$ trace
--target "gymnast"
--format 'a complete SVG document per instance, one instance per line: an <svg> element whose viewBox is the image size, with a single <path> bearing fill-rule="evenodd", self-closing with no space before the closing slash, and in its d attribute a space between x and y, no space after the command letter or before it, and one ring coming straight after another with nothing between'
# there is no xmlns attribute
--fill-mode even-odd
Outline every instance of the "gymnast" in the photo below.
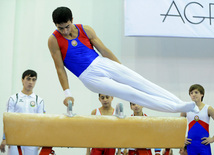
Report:
<svg viewBox="0 0 214 155"><path fill-rule="evenodd" d="M151 149L143 148L130 148L128 149L124 149L123 152L124 155L137 155L135 154L140 155L152 155L152 153ZM130 103L130 107L133 112L134 113L130 116L142 116L144 117L148 115L144 113L143 110L143 106L138 105L131 102ZM154 151L155 151L155 155L160 155L161 151L161 149L155 148ZM143 142L143 139L142 140Z"/></svg>
<svg viewBox="0 0 214 155"><path fill-rule="evenodd" d="M186 112L191 111L198 112L198 108L194 102L184 102L174 95L144 78L140 75L121 64L114 54L107 48L97 36L94 30L90 26L78 24L73 24L73 18L71 10L66 7L58 7L53 11L52 16L53 21L57 29L53 33L48 40L48 46L53 59L58 76L60 82L65 94L64 104L67 106L68 100L71 100L74 104L74 99L71 94L67 76L64 66L82 81L82 82L87 88L96 93L99 93L120 98L127 101L135 103L150 109L165 112ZM99 51L100 55L94 50L94 46Z"/></svg>
<svg viewBox="0 0 214 155"><path fill-rule="evenodd" d="M22 79L23 89L19 93L12 95L9 99L7 103L7 112L20 113L45 113L44 106L44 102L42 98L41 98L37 95L33 93L33 90L37 80L37 73L33 70L25 70L22 75ZM37 155L38 153L38 147L32 146L21 146L21 150L25 153L23 154L32 155ZM9 147L8 154L14 155L18 155L19 154L18 151L17 146L12 145L10 146ZM1 152L5 152L6 139L4 133L3 138L0 148L1 150Z"/></svg>
<svg viewBox="0 0 214 155"><path fill-rule="evenodd" d="M99 100L102 105L100 108L98 108L94 109L91 113L91 115L115 115L115 109L112 107L111 103L112 104L113 97L111 96L106 95L102 94L99 94ZM115 155L115 148L91 148L93 149L87 148L87 150L86 155L103 155L101 154L108 155Z"/></svg>
<svg viewBox="0 0 214 155"><path fill-rule="evenodd" d="M200 111L199 113L189 112L185 113L181 113L181 116L186 117L187 117L189 130L188 128L188 136L186 139L185 144L187 147L187 151L188 155L194 155L198 154L202 155L211 155L211 148L210 143L214 143L214 136L210 137L209 132L209 126L210 116L213 120L214 118L214 110L212 106L203 103L203 100L205 92L204 87L198 84L195 84L189 87L189 94L192 100L195 101L196 105L199 107Z"/></svg>

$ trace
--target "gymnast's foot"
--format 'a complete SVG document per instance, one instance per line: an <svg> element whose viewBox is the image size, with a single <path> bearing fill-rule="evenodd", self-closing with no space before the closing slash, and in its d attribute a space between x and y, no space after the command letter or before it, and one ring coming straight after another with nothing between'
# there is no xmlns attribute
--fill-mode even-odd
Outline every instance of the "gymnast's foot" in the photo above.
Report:
<svg viewBox="0 0 214 155"><path fill-rule="evenodd" d="M199 113L200 110L199 109L195 102L191 101L192 102L184 102L186 105L187 110L186 108L187 111L185 112L190 112ZM191 107L191 108L189 111L188 109Z"/></svg>
<svg viewBox="0 0 214 155"><path fill-rule="evenodd" d="M193 107L193 111L192 109L191 112L199 113L200 110L199 109L197 105L195 103L194 109Z"/></svg>
<svg viewBox="0 0 214 155"><path fill-rule="evenodd" d="M191 101L192 102L182 102L179 104L177 106L178 109L177 110L181 112L193 112L198 113L199 111L199 109L195 102Z"/></svg>

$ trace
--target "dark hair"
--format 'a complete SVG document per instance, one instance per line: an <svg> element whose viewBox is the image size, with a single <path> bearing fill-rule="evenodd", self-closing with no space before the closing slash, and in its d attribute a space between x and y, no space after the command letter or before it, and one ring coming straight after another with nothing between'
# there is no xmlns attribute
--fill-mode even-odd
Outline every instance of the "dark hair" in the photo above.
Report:
<svg viewBox="0 0 214 155"><path fill-rule="evenodd" d="M190 96L190 92L191 92L196 89L201 93L199 94L203 94L202 98L201 99L202 102L204 97L205 92L204 88L202 88L204 87L198 84L193 84L195 85L190 86L189 90L189 94Z"/></svg>
<svg viewBox="0 0 214 155"><path fill-rule="evenodd" d="M73 17L72 12L69 8L65 7L59 7L55 9L52 14L52 18L54 23L57 24L65 23L69 21L70 20L71 22Z"/></svg>
<svg viewBox="0 0 214 155"><path fill-rule="evenodd" d="M37 78L37 73L35 71L31 70L27 70L22 74L22 78L23 80L26 76L35 77Z"/></svg>

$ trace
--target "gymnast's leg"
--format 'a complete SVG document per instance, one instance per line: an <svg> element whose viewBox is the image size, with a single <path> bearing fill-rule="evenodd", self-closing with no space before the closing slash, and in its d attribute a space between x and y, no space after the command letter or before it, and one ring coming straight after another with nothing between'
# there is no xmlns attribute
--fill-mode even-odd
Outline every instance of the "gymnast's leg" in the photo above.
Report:
<svg viewBox="0 0 214 155"><path fill-rule="evenodd" d="M174 95L162 88L145 79L141 76L133 71L124 66L105 58L100 58L93 63L95 64L91 64L88 69L81 74L79 78L84 83L86 87L93 91L97 93L101 93L120 98L146 107L155 110L169 112L186 112L191 111L195 107L195 103L191 102L187 103L183 102ZM100 60L103 63L99 63ZM104 64L103 61L107 61Z"/></svg>
<svg viewBox="0 0 214 155"><path fill-rule="evenodd" d="M144 93L144 92L134 89L134 88L124 84L119 83L113 80L112 79L99 77L99 79L94 79L93 84L92 83L87 81L85 83L83 80L83 82L87 88L88 88L94 92L108 95L117 97L127 101L135 103L148 108L151 109L159 111L168 112L186 112L192 110L194 105L185 103L177 104L175 102L156 96Z"/></svg>
<svg viewBox="0 0 214 155"><path fill-rule="evenodd" d="M157 85L151 82L140 75L132 70L123 65L117 63L108 59L104 58L103 62L105 60L108 67L109 68L105 68L106 72L109 74L110 78L120 83L122 83L130 86L136 89L146 93L149 94L161 97L175 102L178 103L182 102L180 99L173 94L169 92ZM104 65L106 64L102 64L100 65Z"/></svg>
<svg viewBox="0 0 214 155"><path fill-rule="evenodd" d="M24 154L29 155L38 155L38 147L30 146L22 146L22 148L24 152Z"/></svg>
<svg viewBox="0 0 214 155"><path fill-rule="evenodd" d="M8 155L19 155L18 149L17 146L10 145L8 151Z"/></svg>

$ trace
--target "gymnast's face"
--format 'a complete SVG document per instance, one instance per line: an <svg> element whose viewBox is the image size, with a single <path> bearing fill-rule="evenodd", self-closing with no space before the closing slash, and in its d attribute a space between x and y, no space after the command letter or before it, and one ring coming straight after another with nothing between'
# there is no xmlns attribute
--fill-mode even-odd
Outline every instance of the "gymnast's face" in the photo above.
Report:
<svg viewBox="0 0 214 155"><path fill-rule="evenodd" d="M203 94L202 94L196 89L195 89L190 92L190 96L192 100L192 101L197 102L195 103L201 102L201 97L202 99Z"/></svg>
<svg viewBox="0 0 214 155"><path fill-rule="evenodd" d="M143 107L137 104L131 103L131 106L130 104L132 111L133 109L134 113L138 113L143 111L142 110Z"/></svg>
<svg viewBox="0 0 214 155"><path fill-rule="evenodd" d="M107 107L111 106L111 101L112 103L113 97L112 96L104 95L105 94L100 94L99 99L103 107Z"/></svg>
<svg viewBox="0 0 214 155"><path fill-rule="evenodd" d="M32 91L36 83L37 78L35 77L31 77L28 75L29 76L25 76L24 79L22 79L23 88L24 90L30 92L28 91Z"/></svg>
<svg viewBox="0 0 214 155"><path fill-rule="evenodd" d="M72 28L72 21L68 20L70 21L68 21L65 23L56 24L56 26L59 32L64 36L65 36L65 37L70 35Z"/></svg>

